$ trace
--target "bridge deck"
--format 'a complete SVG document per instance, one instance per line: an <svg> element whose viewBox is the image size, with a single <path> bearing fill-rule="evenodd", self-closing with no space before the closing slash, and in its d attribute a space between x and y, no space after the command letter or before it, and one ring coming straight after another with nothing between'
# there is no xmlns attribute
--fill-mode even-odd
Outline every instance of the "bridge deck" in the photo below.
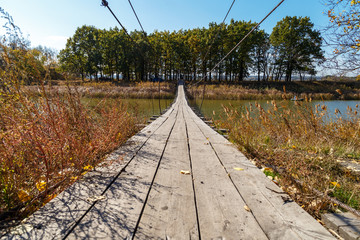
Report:
<svg viewBox="0 0 360 240"><path fill-rule="evenodd" d="M209 127L192 112L185 99L183 86L179 85L177 99L169 110L129 140L127 145L110 155L106 163L91 172L33 215L20 227L6 237L16 239L148 239L333 239L331 234L294 202L284 202L286 194L269 179L229 142Z"/></svg>

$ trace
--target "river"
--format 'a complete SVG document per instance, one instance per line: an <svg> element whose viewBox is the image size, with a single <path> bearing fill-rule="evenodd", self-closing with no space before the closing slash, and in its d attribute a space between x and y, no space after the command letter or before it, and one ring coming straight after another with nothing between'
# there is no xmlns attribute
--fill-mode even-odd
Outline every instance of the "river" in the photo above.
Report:
<svg viewBox="0 0 360 240"><path fill-rule="evenodd" d="M251 103L254 106L256 102L260 104L265 110L272 106L268 100L213 100L204 100L201 110L204 116L218 120L223 116L224 112L223 106L231 106L237 109L244 109L245 106L249 107ZM314 101L307 103L301 102L301 104L310 104L315 110L316 104L321 106L325 105L329 114L329 117L334 119L340 116L344 118L348 117L347 112L349 107L354 111L356 110L360 119L360 102L359 100L354 101L334 100L328 101ZM295 105L294 101L283 100L283 101L280 100L275 102L280 109L282 106L291 107ZM202 100L190 101L190 105L199 107ZM335 109L339 109L339 113L335 114Z"/></svg>

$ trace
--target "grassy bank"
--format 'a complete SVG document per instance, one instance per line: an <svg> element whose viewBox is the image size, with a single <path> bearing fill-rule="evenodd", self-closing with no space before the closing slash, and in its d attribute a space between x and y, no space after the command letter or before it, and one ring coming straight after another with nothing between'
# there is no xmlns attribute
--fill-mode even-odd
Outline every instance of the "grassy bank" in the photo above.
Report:
<svg viewBox="0 0 360 240"><path fill-rule="evenodd" d="M70 91L75 92L81 97L94 98L105 98L140 99L153 99L151 98L159 99L157 98L166 99L173 99L175 95L176 91L176 85L171 83L165 83L167 82L160 83L160 93L159 90L159 83L148 82L132 83L124 83L120 85L110 82L97 82L65 81L61 81L62 85L49 85L45 86L45 90L51 95L56 93L61 95L67 93L70 89ZM22 89L28 93L35 96L39 95L39 86L23 86ZM67 86L66 83L70 83Z"/></svg>
<svg viewBox="0 0 360 240"><path fill-rule="evenodd" d="M313 214L318 216L324 210L335 210L338 206L330 202L326 196L333 197L346 204L356 209L360 210L360 193L359 176L339 165L339 161L351 161L360 163L360 128L358 114L360 110L359 106L354 109L349 108L346 118L337 113L337 119L331 120L328 116L328 112L325 106L318 105L315 110L306 103L297 103L295 107L289 108L288 101L278 104L272 101L266 111L258 104L240 109L225 107L225 117L221 120L217 121L217 125L222 128L230 129L229 137L249 159L254 160L258 166L263 168L264 172L276 181L304 208ZM316 196L315 191L320 191L324 196Z"/></svg>
<svg viewBox="0 0 360 240"><path fill-rule="evenodd" d="M297 95L298 98L318 100L360 100L360 81L344 82L323 81L303 82L298 81L285 83L286 82L269 82L245 81L237 84L210 84L206 86L205 99L241 100L273 100L290 99ZM197 98L201 98L203 91L203 85L193 86L189 85L188 90L189 97Z"/></svg>

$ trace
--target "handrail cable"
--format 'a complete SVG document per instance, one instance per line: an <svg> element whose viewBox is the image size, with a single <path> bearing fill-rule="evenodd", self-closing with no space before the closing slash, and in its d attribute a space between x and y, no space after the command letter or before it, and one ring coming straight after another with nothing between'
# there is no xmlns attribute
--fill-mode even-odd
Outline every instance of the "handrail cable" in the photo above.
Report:
<svg viewBox="0 0 360 240"><path fill-rule="evenodd" d="M210 52L212 47L215 42L215 41L218 37L227 18L236 0L233 0L231 5L228 10L219 28L216 35L212 40L211 44L210 44L206 53L202 60L203 62L207 60L206 59ZM205 91L205 85L204 83L203 95L204 97ZM203 79L202 80L207 78L207 73L208 73L207 71ZM199 83L200 83L200 81L196 83L195 84L195 85ZM201 104L202 107L203 98ZM200 108L201 111L201 107Z"/></svg>
<svg viewBox="0 0 360 240"><path fill-rule="evenodd" d="M127 31L126 29L121 23L109 6L108 1L106 0L102 0L102 2L101 6L107 7L108 9L119 24L125 32L127 36L131 39L132 42L136 43L135 41L130 35ZM151 47L151 45L143 28L142 25L130 0L128 0L131 7L136 17L144 35ZM161 91L160 84L160 80L159 83L159 87L158 85L159 93L159 112L161 115L161 110L160 95ZM144 57L144 55L140 50L140 54ZM135 45L136 47L136 44Z"/></svg>
<svg viewBox="0 0 360 240"><path fill-rule="evenodd" d="M135 42L134 40L127 31L126 29L121 23L114 13L109 6L108 2L106 1L108 0L102 0L102 2L101 6L103 6L107 8L108 8L109 12L110 11L113 16L117 21L124 31L129 38L134 42Z"/></svg>
<svg viewBox="0 0 360 240"><path fill-rule="evenodd" d="M285 0L282 0L277 6L272 9L270 13L265 17L255 26L250 30L246 36L237 43L235 47L228 52L213 68L209 71L206 72L208 73L212 71L216 68L232 53L247 37L257 28L277 9ZM204 77L198 81L192 85L195 85L199 83L205 79L205 77Z"/></svg>
<svg viewBox="0 0 360 240"><path fill-rule="evenodd" d="M138 22L142 30L144 36L146 40L149 44L150 48L153 49L153 48L147 36L146 32L145 32L140 20L138 17L138 16L131 2L131 0L128 0L129 3ZM161 90L160 79L158 85L159 102L158 100L159 109L159 113L160 115L162 111L161 106Z"/></svg>
<svg viewBox="0 0 360 240"><path fill-rule="evenodd" d="M216 35L214 39L213 37L211 44L210 44L208 49L203 59L203 61L204 61L210 52L211 49L215 41L215 39L217 39L220 33L221 27L218 30ZM228 11L221 24L221 26L224 24L236 0L233 0L233 1Z"/></svg>
<svg viewBox="0 0 360 240"><path fill-rule="evenodd" d="M246 39L247 39L250 34L254 31L271 15L285 0L281 0L263 19L246 34L230 51L214 66L211 70L206 72L205 76L197 82L196 81L195 85L206 79L207 74L210 73L218 67L233 51L237 49L240 44ZM201 110L204 98L205 92L205 88L206 84L204 84L202 100L200 106L200 110Z"/></svg>
<svg viewBox="0 0 360 240"><path fill-rule="evenodd" d="M256 26L252 28L250 32L239 42L238 43L235 47L228 52L228 54L223 57L210 71L210 72L214 70L216 68L237 48L250 34L254 31L270 16L285 0L282 0L268 15L259 22Z"/></svg>
<svg viewBox="0 0 360 240"><path fill-rule="evenodd" d="M144 34L145 34L144 28L143 27L140 21L134 8L130 0L128 0L128 1L130 5L137 20Z"/></svg>

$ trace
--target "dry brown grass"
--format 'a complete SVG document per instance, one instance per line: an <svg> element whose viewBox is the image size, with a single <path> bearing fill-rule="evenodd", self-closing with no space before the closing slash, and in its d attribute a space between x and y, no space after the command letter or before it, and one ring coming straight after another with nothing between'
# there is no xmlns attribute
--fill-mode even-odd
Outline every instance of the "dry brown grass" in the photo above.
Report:
<svg viewBox="0 0 360 240"><path fill-rule="evenodd" d="M206 86L204 98L213 100L217 99L226 100L275 100L290 99L296 96L299 98L317 100L333 100L338 99L345 100L351 100L360 99L360 84L351 82L347 83L317 82L292 82L288 83L274 82L269 82L265 83L261 82L244 82L238 85L216 84L211 84ZM202 98L203 92L203 88L202 84L197 86L190 86L187 90L191 98Z"/></svg>
<svg viewBox="0 0 360 240"><path fill-rule="evenodd" d="M85 83L81 83L81 85L72 85L71 87L72 91L76 91L81 97L100 98L120 98L124 99L128 98L149 99L154 98L169 99L173 99L175 95L176 88L175 84L163 82L164 83L160 83L160 94L159 91L159 83L147 82L133 83L119 86L114 83L108 82L87 82ZM62 94L67 93L69 89L66 85L61 85L57 86L45 86L46 91L50 94L57 93ZM23 89L34 95L39 95L39 86L24 86Z"/></svg>
<svg viewBox="0 0 360 240"><path fill-rule="evenodd" d="M118 147L137 131L136 126L137 120L135 116L129 114L127 106L118 101L102 101L94 108L90 110L83 105L80 100L81 95L70 89L59 91L55 89L49 94L48 89L42 86L38 88L37 97L31 97L23 91L20 80L26 76L34 77L39 76L36 72L30 74L28 68L22 67L31 63L24 61L26 50L14 52L10 49L2 46L1 58L3 62L0 74L1 81L0 88L0 214L0 224L11 219L21 219L55 197L58 193L71 184L84 173L90 170L103 159L105 155ZM15 58L14 54L21 56Z"/></svg>
<svg viewBox="0 0 360 240"><path fill-rule="evenodd" d="M314 189L333 197L354 208L360 209L360 196L359 177L339 165L339 161L354 161L360 163L360 129L359 106L355 109L349 109L345 118L338 111L335 119L329 117L326 107L318 105L315 110L308 103L296 103L295 107L289 107L288 101L278 103L271 101L266 111L259 103L243 109L236 109L229 107L225 107L226 117L217 123L222 127L230 129L230 137L249 158L255 160L260 167L268 167L267 173L273 176L281 175L278 181L286 189L299 204L315 215L319 214L322 210L337 208L325 198L314 195Z"/></svg>

